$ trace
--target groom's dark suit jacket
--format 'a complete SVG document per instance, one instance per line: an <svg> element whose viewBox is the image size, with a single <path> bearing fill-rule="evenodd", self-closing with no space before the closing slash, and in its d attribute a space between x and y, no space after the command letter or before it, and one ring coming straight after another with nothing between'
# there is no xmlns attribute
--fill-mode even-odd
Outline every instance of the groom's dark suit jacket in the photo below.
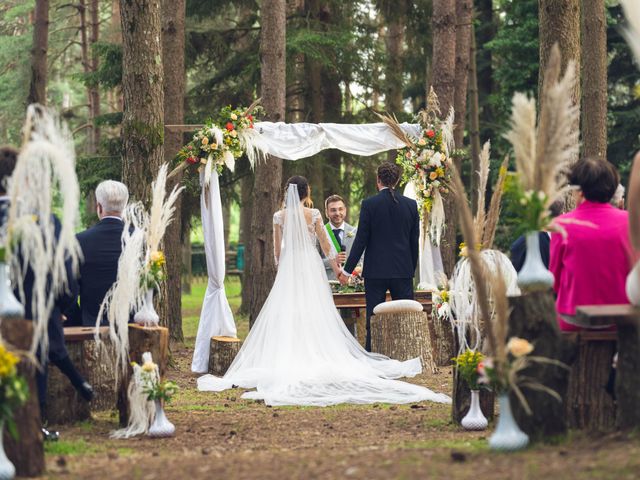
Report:
<svg viewBox="0 0 640 480"><path fill-rule="evenodd" d="M118 263L122 248L122 234L124 227L123 221L115 218L104 218L96 225L78 234L77 238L83 253L83 259L80 266L79 287L80 307L76 302L71 310L66 313L72 325L81 325L90 326L95 325L100 306L106 293L117 279Z"/></svg>
<svg viewBox="0 0 640 480"><path fill-rule="evenodd" d="M419 227L419 217L416 201L394 192L396 203L390 189L383 189L376 195L365 199L362 203L358 228L355 240L344 268L345 272L352 272L364 252L364 260L362 276L366 279L378 279L413 278L415 273L418 261Z"/></svg>

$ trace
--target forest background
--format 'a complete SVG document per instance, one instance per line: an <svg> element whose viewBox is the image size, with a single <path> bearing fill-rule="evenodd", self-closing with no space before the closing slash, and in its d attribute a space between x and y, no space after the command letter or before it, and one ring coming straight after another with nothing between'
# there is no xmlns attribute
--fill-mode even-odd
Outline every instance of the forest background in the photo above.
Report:
<svg viewBox="0 0 640 480"><path fill-rule="evenodd" d="M261 4L283 4L286 8L284 45L286 72L284 121L293 122L367 123L379 121L374 112L390 111L401 121L411 121L423 106L429 87L435 85L444 107L455 105L457 157L472 199L476 198L473 172L480 143L491 139L494 170L510 149L502 136L508 124L511 97L518 90L538 96L540 56L556 38L552 28L565 28L561 49L565 58L582 59L582 84L575 98L582 103L583 154L602 156L618 166L625 184L632 156L639 147L640 106L637 70L620 33L623 12L615 0L287 0L258 2L251 0L155 0L161 28L162 58L124 57L123 44L132 33L121 28L128 20L119 0L4 0L0 6L0 143L18 145L26 105L35 100L58 108L75 135L78 156L77 171L84 200L82 229L96 221L93 189L106 177L127 181L135 198L142 196L153 172L138 171L142 187L132 181L132 149L123 115L126 93L124 61L150 77L163 76L165 124L201 124L225 105L247 106L264 92L264 59L272 45L263 37ZM297 173L309 178L315 203L321 209L325 197L338 193L347 200L350 223L357 223L359 201L375 192L375 168L383 159L395 157L395 152L372 157L359 157L329 150L309 159L282 163L283 172L275 177L278 183ZM256 174L244 158L233 172L223 171L221 182L228 250L265 235L273 212L252 209L260 189ZM183 274L182 289L189 289L192 251L198 240L199 199L196 189L189 189L182 199L177 224L168 237L169 268ZM247 270L256 272L254 281L244 281L241 310L254 317L273 278L273 266L251 266L253 254L247 254ZM180 277L169 279L167 311L173 339L181 340ZM188 140L191 133L176 129L161 129L148 134L164 145L164 160L171 161L180 145ZM505 208L495 243L504 251L514 239L515 214ZM604 77L593 78L593 62L604 63ZM448 235L448 252L456 252L456 237L454 229ZM599 89L605 110L592 106ZM591 26L601 22L603 36L592 35ZM134 159L145 167L146 155Z"/></svg>

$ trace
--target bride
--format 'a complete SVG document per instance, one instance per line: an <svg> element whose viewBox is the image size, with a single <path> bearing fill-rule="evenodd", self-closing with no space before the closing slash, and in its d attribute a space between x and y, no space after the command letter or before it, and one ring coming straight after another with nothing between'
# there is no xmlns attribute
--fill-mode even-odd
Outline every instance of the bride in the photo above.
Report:
<svg viewBox="0 0 640 480"><path fill-rule="evenodd" d="M348 331L334 305L323 263L315 247L317 239L337 276L341 270L335 261L336 255L323 224L319 210L308 208L310 187L305 177L295 176L288 180L285 208L274 214L274 250L278 271L272 290L237 356L223 377L204 375L198 379L198 390L220 391L234 387L253 389L244 393L241 398L263 400L268 405L306 405L323 406L344 403L407 403L427 400L444 403L452 402L447 395L435 393L426 388L393 379L401 377L411 377L421 373L421 363L419 358L401 362L379 354L366 352Z"/></svg>

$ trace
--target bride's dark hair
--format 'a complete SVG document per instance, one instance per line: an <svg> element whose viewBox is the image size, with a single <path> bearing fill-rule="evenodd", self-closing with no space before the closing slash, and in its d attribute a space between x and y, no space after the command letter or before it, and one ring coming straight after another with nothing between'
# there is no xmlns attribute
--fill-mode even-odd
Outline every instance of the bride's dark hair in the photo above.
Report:
<svg viewBox="0 0 640 480"><path fill-rule="evenodd" d="M313 203L311 199L310 192L311 190L308 181L305 177L296 175L289 178L287 181L285 189L285 198L286 196L286 192L290 184L295 184L297 187L298 194L300 200L303 201L305 206L311 208L313 207Z"/></svg>

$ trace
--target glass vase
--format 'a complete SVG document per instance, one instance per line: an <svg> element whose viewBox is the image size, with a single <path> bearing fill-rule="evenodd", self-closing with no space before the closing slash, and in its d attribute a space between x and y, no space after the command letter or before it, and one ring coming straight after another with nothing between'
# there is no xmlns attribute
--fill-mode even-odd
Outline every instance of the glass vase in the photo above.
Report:
<svg viewBox="0 0 640 480"><path fill-rule="evenodd" d="M16 472L15 467L6 455L4 448L3 442L4 426L4 421L0 421L0 480L10 480L15 478L15 474Z"/></svg>
<svg viewBox="0 0 640 480"><path fill-rule="evenodd" d="M134 315L134 323L145 326L158 326L159 322L159 316L155 310L153 300L154 292L152 288L148 288L146 292L141 309Z"/></svg>
<svg viewBox="0 0 640 480"><path fill-rule="evenodd" d="M147 435L151 437L169 437L174 435L175 431L175 427L167 418L164 411L162 404L160 400L155 400L155 407L156 411L155 415L154 420L148 431Z"/></svg>
<svg viewBox="0 0 640 480"><path fill-rule="evenodd" d="M501 393L498 398L499 404L499 415L497 427L489 439L489 445L491 449L503 451L514 451L519 450L527 446L529 442L529 438L527 434L522 431L518 426L513 416L510 404L509 393Z"/></svg>
<svg viewBox="0 0 640 480"><path fill-rule="evenodd" d="M480 401L479 390L471 389L471 399L469 411L461 421L461 426L467 430L485 430L488 425L488 421L484 415L480 407Z"/></svg>
<svg viewBox="0 0 640 480"><path fill-rule="evenodd" d="M16 298L11 287L11 284L9 272L9 266L4 262L0 262L0 318L6 319L11 318L24 318L24 308Z"/></svg>
<svg viewBox="0 0 640 480"><path fill-rule="evenodd" d="M526 254L525 261L517 277L517 283L521 290L526 291L532 291L547 290L553 287L554 281L553 275L545 266L541 257L539 243L539 231L533 231L526 234Z"/></svg>

